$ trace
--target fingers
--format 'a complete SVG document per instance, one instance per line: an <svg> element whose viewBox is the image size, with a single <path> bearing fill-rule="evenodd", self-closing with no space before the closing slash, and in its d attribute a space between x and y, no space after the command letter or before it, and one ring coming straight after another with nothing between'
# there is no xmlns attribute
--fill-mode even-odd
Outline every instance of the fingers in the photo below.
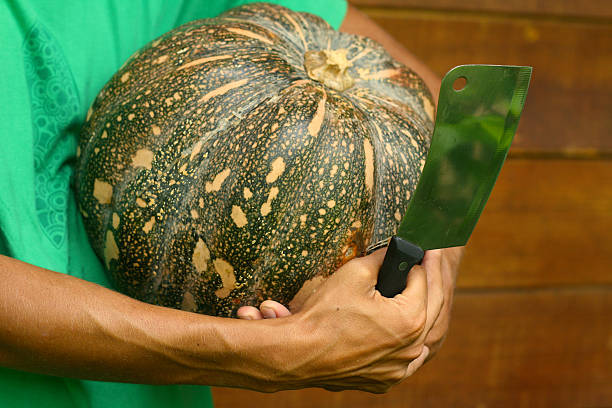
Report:
<svg viewBox="0 0 612 408"><path fill-rule="evenodd" d="M238 309L237 314L238 318L245 320L257 320L289 316L292 313L284 306L276 301L268 300L264 300L258 309L252 306L244 306Z"/></svg>
<svg viewBox="0 0 612 408"><path fill-rule="evenodd" d="M250 306L244 306L240 308L239 308L237 312L237 317L244 320L258 320L263 319L263 315L262 314L256 307Z"/></svg>
<svg viewBox="0 0 612 408"><path fill-rule="evenodd" d="M264 318L276 318L285 317L291 315L291 312L283 305L275 301L271 300L265 300L260 306L260 310Z"/></svg>

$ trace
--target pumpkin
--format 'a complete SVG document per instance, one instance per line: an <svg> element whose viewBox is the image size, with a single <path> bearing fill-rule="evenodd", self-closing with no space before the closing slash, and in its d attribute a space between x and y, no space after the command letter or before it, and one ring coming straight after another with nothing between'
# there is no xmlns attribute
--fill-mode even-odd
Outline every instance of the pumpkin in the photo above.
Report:
<svg viewBox="0 0 612 408"><path fill-rule="evenodd" d="M116 289L141 301L195 312L232 317L240 305L257 305L267 298L288 304L306 283L322 281L344 263L393 235L422 170L433 128L431 95L418 75L389 56L380 45L367 38L337 32L319 17L268 4L257 3L234 8L215 18L186 23L155 40L133 55L103 88L88 111L79 144L76 186L79 206L92 247L105 264Z"/></svg>

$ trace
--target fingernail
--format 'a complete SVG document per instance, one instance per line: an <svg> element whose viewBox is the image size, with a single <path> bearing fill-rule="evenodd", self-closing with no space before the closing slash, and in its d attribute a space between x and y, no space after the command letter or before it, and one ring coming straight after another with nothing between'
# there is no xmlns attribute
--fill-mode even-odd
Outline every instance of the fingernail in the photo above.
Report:
<svg viewBox="0 0 612 408"><path fill-rule="evenodd" d="M237 316L238 318L244 320L252 320L255 318L254 317L251 312L246 309L248 308L242 308L238 311Z"/></svg>
<svg viewBox="0 0 612 408"><path fill-rule="evenodd" d="M277 318L275 311L271 308L267 307L261 307L261 312L264 318L267 319Z"/></svg>

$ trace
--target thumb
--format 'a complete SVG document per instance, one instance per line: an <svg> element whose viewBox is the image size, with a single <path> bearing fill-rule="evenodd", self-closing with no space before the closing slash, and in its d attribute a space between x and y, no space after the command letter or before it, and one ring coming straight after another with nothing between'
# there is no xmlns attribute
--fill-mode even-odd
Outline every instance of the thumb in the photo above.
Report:
<svg viewBox="0 0 612 408"><path fill-rule="evenodd" d="M351 276L348 280L356 283L359 282L362 286L365 281L369 286L372 282L375 284L387 250L386 246L366 256L353 259L341 267L335 275L350 274Z"/></svg>
<svg viewBox="0 0 612 408"><path fill-rule="evenodd" d="M330 283L334 282L343 286L352 293L367 293L374 292L378 274L383 262L386 252L386 247L363 257L354 258L342 266L330 276Z"/></svg>
<svg viewBox="0 0 612 408"><path fill-rule="evenodd" d="M381 268L387 251L387 247L382 247L384 248L379 249L368 255L351 260L349 263L353 262L361 264L360 266L367 269L374 274L374 278L376 278L380 269Z"/></svg>
<svg viewBox="0 0 612 408"><path fill-rule="evenodd" d="M377 273L381 267L385 257L387 251L387 247L383 247L364 257L359 259L366 263L365 267L371 267L375 269Z"/></svg>

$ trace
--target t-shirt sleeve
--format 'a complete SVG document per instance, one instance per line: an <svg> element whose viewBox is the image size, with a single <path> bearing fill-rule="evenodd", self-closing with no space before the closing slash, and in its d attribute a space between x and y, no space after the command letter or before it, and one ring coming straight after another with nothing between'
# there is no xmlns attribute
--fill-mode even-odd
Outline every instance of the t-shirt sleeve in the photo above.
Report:
<svg viewBox="0 0 612 408"><path fill-rule="evenodd" d="M246 4L264 1L286 7L294 11L310 13L319 16L330 24L336 31L344 19L347 8L347 0L328 0L324 1L318 0L184 0L180 2L150 2L137 9L140 18L144 17L149 19L150 36L149 41L180 25L197 19L214 17L232 8ZM147 10L148 17L144 15L143 10Z"/></svg>
<svg viewBox="0 0 612 408"><path fill-rule="evenodd" d="M347 9L347 0L328 0L324 1L318 0L225 0L219 1L185 0L179 13L175 26L189 21L207 17L210 17L211 8L218 10L218 14L226 10L245 4L265 1L269 3L277 4L298 12L307 12L318 16L322 18L326 21L335 29L339 28L345 16Z"/></svg>
<svg viewBox="0 0 612 408"><path fill-rule="evenodd" d="M267 2L277 4L298 12L307 12L319 16L329 23L336 31L340 26L345 16L347 9L347 4L346 0L330 0L326 1L316 0L264 0ZM230 8L249 3L252 3L263 0L234 0L229 8Z"/></svg>

